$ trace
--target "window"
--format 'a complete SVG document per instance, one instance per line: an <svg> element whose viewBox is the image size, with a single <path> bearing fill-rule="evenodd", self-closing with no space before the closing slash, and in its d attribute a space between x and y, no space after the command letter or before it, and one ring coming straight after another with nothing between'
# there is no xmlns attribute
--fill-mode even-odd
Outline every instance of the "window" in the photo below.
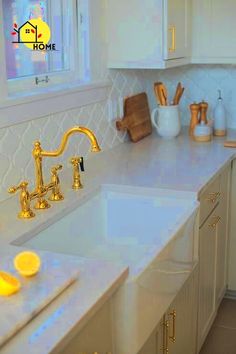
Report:
<svg viewBox="0 0 236 354"><path fill-rule="evenodd" d="M36 0L0 0L0 6L2 1L3 17L3 30L5 41L6 75L8 86L8 91L10 94L35 89L44 85L52 85L76 81L83 82L88 81L90 76L89 63L88 43L89 39L88 26L88 7L87 0L44 0L40 1ZM50 39L46 47L43 39L45 32L38 33L39 27L34 22L35 19L39 19L47 23L50 29L51 35Z"/></svg>

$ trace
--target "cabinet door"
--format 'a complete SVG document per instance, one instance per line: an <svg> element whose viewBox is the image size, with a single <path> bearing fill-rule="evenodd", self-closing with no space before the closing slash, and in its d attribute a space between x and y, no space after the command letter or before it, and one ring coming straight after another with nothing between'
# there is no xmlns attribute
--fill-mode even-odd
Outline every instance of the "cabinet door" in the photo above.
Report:
<svg viewBox="0 0 236 354"><path fill-rule="evenodd" d="M228 279L228 290L235 292L236 290L236 259L235 255L236 245L236 219L235 215L236 205L236 160L234 160L232 164L231 186L230 204L229 211L229 245L228 252L229 250Z"/></svg>
<svg viewBox="0 0 236 354"><path fill-rule="evenodd" d="M209 217L205 222L201 228L199 234L200 240L200 248L199 252L200 264L199 287L199 302L198 325L198 345L200 349L210 328L215 315L215 299L216 277L216 258L217 248L216 250L217 242L216 243L218 227L219 207L217 207L213 213Z"/></svg>
<svg viewBox="0 0 236 354"><path fill-rule="evenodd" d="M166 345L162 342L166 339L163 336L163 324L164 318L163 320L157 327L153 333L147 341L143 347L139 352L138 354L163 354L164 352L164 345Z"/></svg>
<svg viewBox="0 0 236 354"><path fill-rule="evenodd" d="M226 274L227 270L227 258L228 236L228 220L229 198L229 190L230 172L230 168L227 168L221 175L221 195L219 208L219 212L220 220L217 230L217 252L216 275L216 306L218 307L225 293L227 280Z"/></svg>
<svg viewBox="0 0 236 354"><path fill-rule="evenodd" d="M145 2L142 0L107 0L108 45L108 61L110 67L133 67L142 68L149 67L149 65L154 65L163 60L162 53L163 32L162 29L162 13L163 11L162 0L146 0Z"/></svg>
<svg viewBox="0 0 236 354"><path fill-rule="evenodd" d="M182 353L195 354L196 352L196 345L197 323L197 314L198 298L197 294L198 284L198 265L182 289L177 296L170 308L168 313L169 325L169 353L172 354L184 354Z"/></svg>
<svg viewBox="0 0 236 354"><path fill-rule="evenodd" d="M165 39L164 52L164 59L175 59L184 57L188 56L189 39L190 33L189 34L190 8L190 0L165 0L164 12L165 14L165 21L164 35Z"/></svg>
<svg viewBox="0 0 236 354"><path fill-rule="evenodd" d="M219 0L194 0L193 7L193 56L194 62L217 63L235 63L236 49L236 42L234 34L235 32L235 24L236 2L235 0L229 0L225 1Z"/></svg>
<svg viewBox="0 0 236 354"><path fill-rule="evenodd" d="M112 336L112 324L111 305L110 301L105 304L79 333L73 337L70 341L64 348L59 351L60 354L73 354L78 353L89 354L93 353L112 354L114 353L113 349Z"/></svg>

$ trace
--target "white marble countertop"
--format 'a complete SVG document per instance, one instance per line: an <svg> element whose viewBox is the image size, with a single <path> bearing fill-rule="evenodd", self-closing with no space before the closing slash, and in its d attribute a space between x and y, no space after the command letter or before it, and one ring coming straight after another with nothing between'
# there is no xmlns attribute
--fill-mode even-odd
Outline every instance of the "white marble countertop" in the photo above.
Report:
<svg viewBox="0 0 236 354"><path fill-rule="evenodd" d="M161 188L195 192L198 196L215 175L222 168L236 156L236 149L224 147L224 140L236 140L236 130L229 131L227 138L214 138L213 142L205 143L198 143L189 139L186 128L178 138L170 140L164 140L158 137L155 132L150 136L135 144L128 142L117 147L100 155L95 156L93 166L89 166L92 173L96 174L96 169L99 168L99 174L103 173L103 180L107 183L113 183L142 186L153 188Z"/></svg>
<svg viewBox="0 0 236 354"><path fill-rule="evenodd" d="M125 280L128 274L128 268L124 266L100 260L77 257L79 278L56 298L41 312L2 347L0 349L0 354L16 354L20 353L41 354L47 354L55 351L62 346L67 344L69 339L73 337L74 334L78 333L114 293ZM13 255L19 252L19 247L11 246L7 246L0 250ZM46 252L40 251L41 256L50 257L50 252ZM59 257L66 260L67 256L61 254Z"/></svg>
<svg viewBox="0 0 236 354"><path fill-rule="evenodd" d="M18 201L15 196L0 204L1 219L0 224L0 250L8 252L9 247L17 247L11 245L19 238L27 240L32 233L37 233L49 223L58 219L76 206L91 193L102 184L114 184L138 186L153 188L165 188L193 192L196 199L211 180L221 169L235 157L236 150L223 148L224 139L215 139L210 143L201 144L190 141L185 131L175 140L163 140L157 137L154 131L152 136L148 137L136 144L128 142L106 152L94 155L85 164L86 173L82 176L85 188L78 192L72 191L70 187L71 181L71 170L67 170L62 178L62 186L65 196L65 200L55 205L49 210L42 213L38 213L35 219L28 221L18 220L16 216L18 211ZM16 353L17 344L19 339L21 344L20 351L24 350L31 353L39 353L28 348L36 348L34 341L28 341L46 320L56 312L64 303L67 310L63 314L63 318L59 316L50 328L44 332L40 333L41 342L51 346L46 349L41 347L40 354L46 353L57 345L70 329L64 326L66 316L73 314L70 324L74 321L82 327L95 311L122 283L127 275L127 269L121 265L115 265L107 267L107 263L102 261L81 259L81 281L71 287L50 305L48 309L44 311L2 349L0 353ZM71 311L71 305L73 301L80 305L77 312ZM93 281L93 271L96 267L99 270L97 276L98 283ZM236 138L236 131L230 131L228 137L229 141ZM49 333L56 333L52 341ZM87 297L88 291L91 296Z"/></svg>

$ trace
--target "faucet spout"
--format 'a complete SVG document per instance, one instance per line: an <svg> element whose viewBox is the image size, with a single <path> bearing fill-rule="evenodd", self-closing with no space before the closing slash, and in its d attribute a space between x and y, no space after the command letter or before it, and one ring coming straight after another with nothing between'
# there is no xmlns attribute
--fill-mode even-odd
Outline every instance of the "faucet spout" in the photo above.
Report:
<svg viewBox="0 0 236 354"><path fill-rule="evenodd" d="M36 191L39 195L43 195L45 192L45 187L43 177L43 168L42 164L43 160L43 157L57 157L61 155L65 150L70 136L76 133L80 133L84 134L89 138L91 146L91 152L97 152L101 151L100 147L94 134L91 130L85 127L75 126L64 133L61 143L58 149L54 151L49 152L42 149L41 144L38 140L34 144L34 148L32 154L35 161L36 186ZM38 209L45 209L45 206L48 207L48 203L41 198L37 206Z"/></svg>
<svg viewBox="0 0 236 354"><path fill-rule="evenodd" d="M101 150L99 146L96 138L92 131L85 127L76 126L66 131L62 139L61 144L57 150L55 151L49 152L42 150L41 152L41 156L46 157L57 157L61 155L65 150L68 141L70 136L76 133L80 133L84 134L89 138L91 145L91 151L94 152L98 152Z"/></svg>

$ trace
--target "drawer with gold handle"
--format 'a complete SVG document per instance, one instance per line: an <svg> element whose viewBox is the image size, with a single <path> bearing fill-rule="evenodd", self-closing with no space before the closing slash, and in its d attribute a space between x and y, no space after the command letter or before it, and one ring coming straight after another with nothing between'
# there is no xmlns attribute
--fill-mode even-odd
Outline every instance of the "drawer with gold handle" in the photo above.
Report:
<svg viewBox="0 0 236 354"><path fill-rule="evenodd" d="M214 193L209 193L208 197L206 199L207 201L213 203L211 204L215 204L218 200L220 198L221 194L220 192L212 192Z"/></svg>
<svg viewBox="0 0 236 354"><path fill-rule="evenodd" d="M210 223L209 224L208 226L214 229L216 228L218 224L221 220L221 217L219 216L214 216L210 219L214 222Z"/></svg>
<svg viewBox="0 0 236 354"><path fill-rule="evenodd" d="M200 203L200 227L210 215L214 209L216 207L217 203L221 201L222 192L221 191L220 180L220 176L213 180L201 194L199 199Z"/></svg>
<svg viewBox="0 0 236 354"><path fill-rule="evenodd" d="M170 322L172 319L172 335L169 336L169 339L173 342L171 343L175 343L176 341L176 311L174 310L170 313L169 314Z"/></svg>

